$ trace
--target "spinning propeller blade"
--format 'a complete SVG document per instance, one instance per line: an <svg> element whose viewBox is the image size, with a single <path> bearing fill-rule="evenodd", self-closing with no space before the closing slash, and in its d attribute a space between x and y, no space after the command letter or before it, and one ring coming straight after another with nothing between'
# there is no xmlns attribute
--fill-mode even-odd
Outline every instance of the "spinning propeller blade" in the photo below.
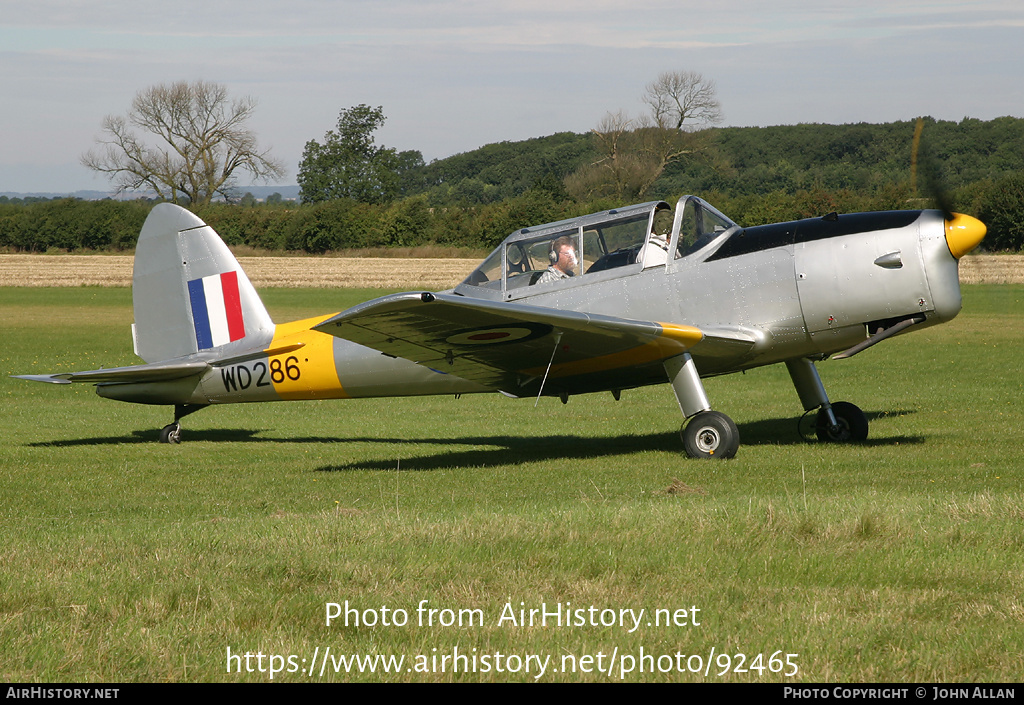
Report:
<svg viewBox="0 0 1024 705"><path fill-rule="evenodd" d="M912 185L916 192L921 184L926 196L932 200L937 208L942 211L945 220L950 221L955 217L951 199L940 174L938 163L929 147L928 142L921 139L924 125L924 118L919 117L916 122L913 140L911 160Z"/></svg>

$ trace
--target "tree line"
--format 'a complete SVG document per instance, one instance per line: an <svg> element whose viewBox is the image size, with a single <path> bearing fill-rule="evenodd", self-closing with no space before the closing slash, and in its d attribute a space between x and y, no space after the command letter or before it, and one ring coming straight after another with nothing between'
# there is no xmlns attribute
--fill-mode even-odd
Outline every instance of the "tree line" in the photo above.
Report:
<svg viewBox="0 0 1024 705"><path fill-rule="evenodd" d="M215 202L196 209L197 214L218 231L229 245L280 251L298 251L316 254L356 249L436 245L477 250L492 248L513 230L532 224L550 222L624 205L610 198L578 202L539 182L521 193L480 205L434 205L426 194L403 197L388 204L367 204L344 198L312 204L241 205ZM153 201L130 201L57 199L21 204L0 202L0 249L28 252L67 251L131 251ZM908 187L898 185L868 193L852 189L830 190L817 186L759 194L742 194L714 191L700 194L743 226L819 216L832 211L845 212L931 207L927 200L914 195ZM986 251L1019 251L1024 249L1024 176L1010 176L972 184L956 192L955 208L982 218L990 232L983 244ZM695 188L672 192L672 199Z"/></svg>
<svg viewBox="0 0 1024 705"><path fill-rule="evenodd" d="M306 145L298 174L304 203L215 202L210 194L195 190L195 201L180 191L172 200L188 204L232 245L314 253L360 248L435 245L489 249L515 229L644 200L673 200L686 193L701 195L742 225L792 220L826 213L932 207L929 192L911 181L915 122L841 125L808 124L757 128L713 128L717 104L700 76L664 75L647 89L651 114L631 119L621 113L611 114L589 134L562 133L518 142L502 142L426 164L417 151L402 152L374 143L374 133L385 121L383 109L361 105L341 111L336 128ZM983 246L989 250L1024 250L1024 119L1007 117L989 121L966 119L959 122L924 120L919 123L935 170L934 181L942 185L956 209L980 217L990 228ZM20 251L131 249L151 204L144 201L13 201L0 197L0 247ZM696 107L671 91L703 87L702 102ZM690 115L702 116L695 129L680 129ZM228 181L215 179L214 192L225 192Z"/></svg>
<svg viewBox="0 0 1024 705"><path fill-rule="evenodd" d="M614 203L584 204L557 200L543 190L531 190L520 195L483 206L431 207L424 196L405 197L388 204L361 203L344 197L313 204L257 204L249 206L216 202L192 209L222 236L228 245L270 250L318 254L348 250L433 245L474 250L492 248L513 230L529 223L548 222L585 214L593 204L598 210L613 207ZM155 201L88 201L66 198L22 204L0 203L0 250L23 252L125 251L134 248L141 227Z"/></svg>

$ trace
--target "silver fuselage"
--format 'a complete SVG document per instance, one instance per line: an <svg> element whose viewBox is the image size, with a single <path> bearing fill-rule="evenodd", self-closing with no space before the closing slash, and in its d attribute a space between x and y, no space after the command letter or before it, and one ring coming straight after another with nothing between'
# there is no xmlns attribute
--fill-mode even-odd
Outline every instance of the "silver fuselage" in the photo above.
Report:
<svg viewBox="0 0 1024 705"><path fill-rule="evenodd" d="M451 291L456 295L630 319L690 325L701 329L742 331L756 342L741 351L696 347L692 354L700 376L716 375L801 358L822 359L866 339L870 324L923 315L925 326L950 320L961 310L957 260L947 247L943 215L936 211L902 211L833 216L743 229L732 224L703 245L654 266L637 261L544 284L528 285L504 271L510 263L499 248L492 257L503 275L484 284L464 282ZM203 374L162 383L99 384L100 396L151 404L201 404L302 399L449 394L492 391L482 385L300 326L287 330L278 325L272 340L262 341L270 349L301 345L292 352L223 363L207 353L211 368ZM564 380L545 389L544 394L582 393L667 382L663 366L657 363L626 370L614 378L595 376ZM672 250L682 250L683 202L681 198L672 232ZM552 232L578 227L581 239L592 224L581 218L579 224L567 220L547 228ZM514 232L501 247L544 234L542 228ZM666 207L660 203L634 207L641 216ZM699 208L712 209L698 199L686 197Z"/></svg>

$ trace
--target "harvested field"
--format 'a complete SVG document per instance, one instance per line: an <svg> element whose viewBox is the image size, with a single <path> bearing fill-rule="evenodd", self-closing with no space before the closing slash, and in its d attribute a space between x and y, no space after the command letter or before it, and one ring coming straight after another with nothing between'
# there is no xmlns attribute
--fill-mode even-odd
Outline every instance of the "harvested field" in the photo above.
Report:
<svg viewBox="0 0 1024 705"><path fill-rule="evenodd" d="M299 257L239 257L240 264L257 289L265 287L308 288L398 288L440 290L451 288L464 279L477 264L479 260L459 259L426 259ZM62 255L0 254L0 286L55 287L94 286L131 287L133 256L95 255Z"/></svg>
<svg viewBox="0 0 1024 705"><path fill-rule="evenodd" d="M959 273L961 283L968 284L1019 284L1024 283L1024 255L975 255L964 257L961 261Z"/></svg>
<svg viewBox="0 0 1024 705"><path fill-rule="evenodd" d="M256 287L313 288L397 288L441 290L453 287L471 272L479 260L438 258L403 259L382 258L298 257L239 257L240 264ZM57 255L1 254L0 259L0 286L55 287L94 286L131 286L133 257L109 255ZM961 282L967 284L1024 284L1024 255L971 255L961 259L960 274Z"/></svg>

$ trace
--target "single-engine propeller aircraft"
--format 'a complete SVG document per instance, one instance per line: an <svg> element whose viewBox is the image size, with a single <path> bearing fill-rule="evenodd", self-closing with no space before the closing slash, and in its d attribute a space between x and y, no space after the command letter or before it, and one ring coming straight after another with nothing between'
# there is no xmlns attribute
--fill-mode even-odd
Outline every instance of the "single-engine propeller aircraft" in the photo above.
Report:
<svg viewBox="0 0 1024 705"><path fill-rule="evenodd" d="M983 239L986 226L970 216L937 210L855 213L742 228L700 198L684 195L675 206L656 201L513 231L466 279L450 291L389 294L335 314L275 326L240 265L213 229L192 213L172 204L155 205L141 231L133 267L134 348L144 365L20 378L59 384L90 382L101 397L137 403L174 406L174 421L161 431L162 442L179 443L182 417L210 405L259 401L498 392L514 397L569 396L610 390L617 400L622 390L666 382L672 386L685 422L681 434L686 454L695 458L732 458L740 438L733 420L713 408L700 378L784 362L806 413L816 410L816 436L825 441L863 440L868 435L868 419L854 404L829 401L814 361L851 356L896 334L951 320L961 308L957 261Z"/></svg>

